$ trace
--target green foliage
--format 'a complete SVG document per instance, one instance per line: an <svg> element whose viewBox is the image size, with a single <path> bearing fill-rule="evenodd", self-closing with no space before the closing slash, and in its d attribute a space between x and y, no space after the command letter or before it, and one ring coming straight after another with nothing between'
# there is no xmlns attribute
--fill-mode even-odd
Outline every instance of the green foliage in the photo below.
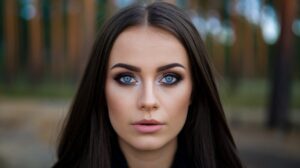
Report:
<svg viewBox="0 0 300 168"><path fill-rule="evenodd" d="M267 107L269 104L271 85L265 80L260 80L254 79L256 80L242 80L237 83L236 86L232 86L229 81L222 81L219 83L220 87L220 93L222 102L224 106L235 107ZM299 109L300 107L300 81L293 81L291 89L291 108L295 108Z"/></svg>
<svg viewBox="0 0 300 168"><path fill-rule="evenodd" d="M48 81L44 81L39 84L37 84L31 83L25 80L20 79L15 82L14 83L9 85L3 84L0 83L0 96L2 97L15 98L20 99L18 98L43 99L69 99L73 97L76 91L76 86L70 82L60 82Z"/></svg>

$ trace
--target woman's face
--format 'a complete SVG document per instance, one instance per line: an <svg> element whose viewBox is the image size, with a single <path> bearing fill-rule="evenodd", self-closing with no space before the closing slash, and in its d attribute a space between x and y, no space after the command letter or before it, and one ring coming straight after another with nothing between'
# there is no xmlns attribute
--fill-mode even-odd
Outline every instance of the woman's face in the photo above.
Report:
<svg viewBox="0 0 300 168"><path fill-rule="evenodd" d="M149 26L135 26L127 29L120 34L116 40L111 51L107 72L106 84L105 91L110 121L118 136L120 145L125 145L138 150L152 150L159 149L172 142L177 142L177 136L181 130L185 123L191 98L192 84L189 63L187 54L184 48L178 40L170 33L161 29Z"/></svg>

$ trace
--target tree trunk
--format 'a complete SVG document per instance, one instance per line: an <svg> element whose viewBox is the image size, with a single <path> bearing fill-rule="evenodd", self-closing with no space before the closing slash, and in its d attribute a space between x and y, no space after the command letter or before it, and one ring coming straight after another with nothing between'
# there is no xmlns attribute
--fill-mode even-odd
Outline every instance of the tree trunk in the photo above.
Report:
<svg viewBox="0 0 300 168"><path fill-rule="evenodd" d="M51 2L51 72L54 78L57 79L62 79L64 75L64 67L65 63L64 50L64 39L65 39L63 27L63 4L61 0L54 0L52 1Z"/></svg>
<svg viewBox="0 0 300 168"><path fill-rule="evenodd" d="M281 33L277 45L278 51L275 57L273 69L272 80L272 88L270 105L269 110L269 114L267 124L269 128L279 128L284 130L288 128L289 124L289 109L291 93L291 74L293 58L294 57L293 46L292 23L294 19L296 14L296 10L297 2L296 0L290 0L286 1L277 1L279 14L281 19Z"/></svg>
<svg viewBox="0 0 300 168"><path fill-rule="evenodd" d="M36 10L36 14L33 17L29 22L29 35L30 33L29 40L29 65L31 81L34 83L40 81L42 76L43 59L43 55L42 48L43 50L42 29L41 13L40 2L37 0L33 0L33 4Z"/></svg>
<svg viewBox="0 0 300 168"><path fill-rule="evenodd" d="M17 69L19 58L18 60L19 48L18 34L19 36L18 28L18 24L17 5L16 1L12 0L8 0L4 1L4 30L5 53L4 63L5 67L5 73L3 74L6 74L5 78L4 78L7 84L11 83L15 77L17 73Z"/></svg>

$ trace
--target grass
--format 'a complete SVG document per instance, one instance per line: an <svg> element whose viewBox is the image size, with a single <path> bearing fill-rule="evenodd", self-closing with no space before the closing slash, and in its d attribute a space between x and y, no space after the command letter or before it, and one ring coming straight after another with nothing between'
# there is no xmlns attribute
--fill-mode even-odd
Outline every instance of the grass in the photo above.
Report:
<svg viewBox="0 0 300 168"><path fill-rule="evenodd" d="M70 82L63 82L45 81L38 84L34 84L26 81L21 80L9 85L0 84L0 96L3 97L14 99L25 99L23 98L30 99L68 99L72 98L75 94L76 90L76 85Z"/></svg>
<svg viewBox="0 0 300 168"><path fill-rule="evenodd" d="M241 80L235 87L231 85L228 81L220 81L219 83L220 89L219 89L222 102L223 102L224 106L245 107L264 107L268 105L269 103L271 89L271 85L265 80ZM291 89L291 108L295 108L299 109L300 107L300 81L293 81Z"/></svg>

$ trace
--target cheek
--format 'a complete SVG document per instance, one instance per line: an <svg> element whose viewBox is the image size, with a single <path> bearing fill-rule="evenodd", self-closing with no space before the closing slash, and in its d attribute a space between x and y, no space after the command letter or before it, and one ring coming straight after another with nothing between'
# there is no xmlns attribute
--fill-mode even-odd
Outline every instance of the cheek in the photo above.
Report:
<svg viewBox="0 0 300 168"><path fill-rule="evenodd" d="M161 100L163 101L163 105L165 109L166 113L171 121L172 122L180 124L184 124L187 115L189 104L190 106L191 88L192 88L190 84L188 82L186 85L182 85L179 87L175 89L172 89L165 91L163 98Z"/></svg>
<svg viewBox="0 0 300 168"><path fill-rule="evenodd" d="M122 89L120 89L120 87L115 84L111 82L107 82L105 90L106 97L109 115L109 117L111 121L112 124L120 122L128 121L127 120L126 118L130 115L128 113L133 110L129 110L134 106L133 103L134 98L132 92L130 95L130 91Z"/></svg>

